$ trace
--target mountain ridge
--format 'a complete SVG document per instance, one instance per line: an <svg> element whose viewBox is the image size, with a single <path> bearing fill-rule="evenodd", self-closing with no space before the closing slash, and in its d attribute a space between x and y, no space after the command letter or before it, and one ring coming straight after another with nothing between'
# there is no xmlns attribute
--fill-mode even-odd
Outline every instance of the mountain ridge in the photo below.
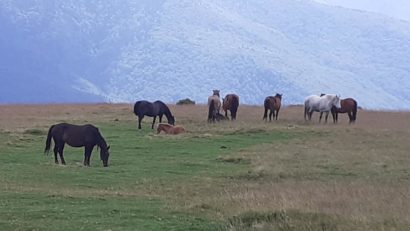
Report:
<svg viewBox="0 0 410 231"><path fill-rule="evenodd" d="M205 102L212 89L220 89L223 95L234 92L240 95L243 103L259 105L268 94L284 93L284 104L300 104L308 94L337 93L343 98L354 97L362 107L373 109L410 109L410 99L410 69L406 62L410 57L410 24L389 19L376 15L331 7L309 1L296 1L286 0L270 1L258 0L251 3L244 1L176 1L106 2L94 0L89 2L63 1L48 5L46 1L39 1L33 6L22 6L6 0L0 4L0 19L6 22L2 26L6 34L0 37L0 48L4 55L2 59L5 68L0 68L0 74L5 81L16 85L16 89L27 87L32 96L20 97L21 101L26 102L39 95L38 102L48 102L47 98L53 98L56 102L79 101L133 102L140 99L157 100L172 102L187 97L201 103ZM18 102L19 93L12 95L13 88L1 87L0 102ZM29 85L15 84L17 78L21 82L35 80ZM17 38L10 47L8 37ZM26 63L21 63L21 57L27 57Z"/></svg>

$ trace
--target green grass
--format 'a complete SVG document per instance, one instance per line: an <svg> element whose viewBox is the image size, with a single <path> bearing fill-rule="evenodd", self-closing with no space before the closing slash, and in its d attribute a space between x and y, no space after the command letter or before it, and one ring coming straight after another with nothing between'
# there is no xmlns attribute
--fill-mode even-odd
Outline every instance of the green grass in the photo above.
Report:
<svg viewBox="0 0 410 231"><path fill-rule="evenodd" d="M279 132L242 132L204 137L192 135L173 137L156 135L148 128L138 131L125 123L118 122L114 124L100 124L100 129L111 146L110 166L106 169L102 167L98 152L94 150L90 167L82 167L83 148L73 148L66 146L65 150L66 166L54 164L53 154L43 155L45 136L42 131L34 129L14 134L1 133L0 173L2 171L0 193L1 193L0 230L53 230L57 229L72 230L86 229L97 230L212 230L223 227L224 221L208 215L190 211L181 211L172 208L171 204L179 204L184 203L183 197L178 197L180 188L187 185L195 189L181 193L197 194L195 187L202 188L205 181L224 181L227 177L246 170L250 162L238 163L231 163L221 160L221 157L229 155L247 147L275 140L284 140L293 138L299 134Z"/></svg>
<svg viewBox="0 0 410 231"><path fill-rule="evenodd" d="M116 121L96 124L112 148L108 168L102 167L98 151L94 149L90 167L83 167L83 148L65 147L66 166L55 165L53 154L43 155L46 129L29 128L19 132L0 132L0 230L405 230L409 227L407 195L410 176L408 169L409 158L406 153L405 138L393 138L387 141L384 133L373 135L365 131L305 126L289 127L285 125L268 125L274 127L266 128L243 124L206 125L179 136L155 135L146 122L141 130L136 130L135 124L128 121ZM382 155L395 143L397 147L389 157Z"/></svg>

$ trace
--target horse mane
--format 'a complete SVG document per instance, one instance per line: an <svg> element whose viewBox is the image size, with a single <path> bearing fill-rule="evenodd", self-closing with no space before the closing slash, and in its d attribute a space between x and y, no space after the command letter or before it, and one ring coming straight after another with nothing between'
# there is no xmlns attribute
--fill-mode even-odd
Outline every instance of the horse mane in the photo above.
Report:
<svg viewBox="0 0 410 231"><path fill-rule="evenodd" d="M174 117L171 112L168 106L163 102L159 100L156 101L152 103L155 104L161 105L160 106L160 111L163 110L162 112L164 113L167 118L168 121L173 121L175 120Z"/></svg>

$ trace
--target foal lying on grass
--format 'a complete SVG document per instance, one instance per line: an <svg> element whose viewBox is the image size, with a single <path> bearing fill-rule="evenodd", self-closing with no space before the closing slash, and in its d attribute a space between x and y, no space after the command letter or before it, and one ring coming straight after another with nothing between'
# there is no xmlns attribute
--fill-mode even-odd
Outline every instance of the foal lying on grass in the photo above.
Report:
<svg viewBox="0 0 410 231"><path fill-rule="evenodd" d="M158 134L162 131L163 131L167 134L172 134L174 135L179 134L185 132L185 129L183 127L179 126L174 126L169 124L163 123L159 123L157 129L157 134Z"/></svg>

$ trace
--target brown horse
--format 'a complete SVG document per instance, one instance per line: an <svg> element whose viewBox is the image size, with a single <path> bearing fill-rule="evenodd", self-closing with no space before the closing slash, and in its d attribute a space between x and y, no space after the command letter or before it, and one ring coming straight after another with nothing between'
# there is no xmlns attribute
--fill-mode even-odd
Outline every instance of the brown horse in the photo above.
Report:
<svg viewBox="0 0 410 231"><path fill-rule="evenodd" d="M51 126L48 132L46 143L45 151L44 152L48 154L51 144L51 139L55 140L54 141L54 150L55 163L58 164L57 153L59 153L62 164L65 165L66 163L63 156L63 150L66 143L73 147L85 147L84 160L83 164L90 167L90 159L93 148L97 145L100 149L100 157L103 162L103 166L106 167L108 166L109 151L109 147L99 131L97 127L89 124L85 125L76 125L65 123L59 123Z"/></svg>
<svg viewBox="0 0 410 231"><path fill-rule="evenodd" d="M229 119L227 111L230 110L231 114L231 120L236 120L236 116L239 105L239 96L235 94L227 94L223 100L222 107L225 112L225 117Z"/></svg>
<svg viewBox="0 0 410 231"><path fill-rule="evenodd" d="M162 131L163 131L167 134L172 134L174 135L179 134L185 132L185 129L183 127L179 126L175 126L164 123L159 123L157 129L157 134L158 134Z"/></svg>
<svg viewBox="0 0 410 231"><path fill-rule="evenodd" d="M345 98L347 99L343 99L339 102L341 103L341 108L337 108L333 106L331 110L334 123L337 123L338 121L338 113L347 113L349 118L349 123L353 123L356 121L357 109L357 101L352 98Z"/></svg>
<svg viewBox="0 0 410 231"><path fill-rule="evenodd" d="M221 100L220 102L219 90L213 90L213 95L208 97L208 122L215 122L215 120L217 120L219 113L220 115Z"/></svg>
<svg viewBox="0 0 410 231"><path fill-rule="evenodd" d="M270 110L269 119L270 122L272 119L272 115L277 121L279 112L281 106L282 94L278 94L278 93L274 96L269 96L265 98L264 105L265 109L263 117L264 120L267 120L267 114L268 110Z"/></svg>

